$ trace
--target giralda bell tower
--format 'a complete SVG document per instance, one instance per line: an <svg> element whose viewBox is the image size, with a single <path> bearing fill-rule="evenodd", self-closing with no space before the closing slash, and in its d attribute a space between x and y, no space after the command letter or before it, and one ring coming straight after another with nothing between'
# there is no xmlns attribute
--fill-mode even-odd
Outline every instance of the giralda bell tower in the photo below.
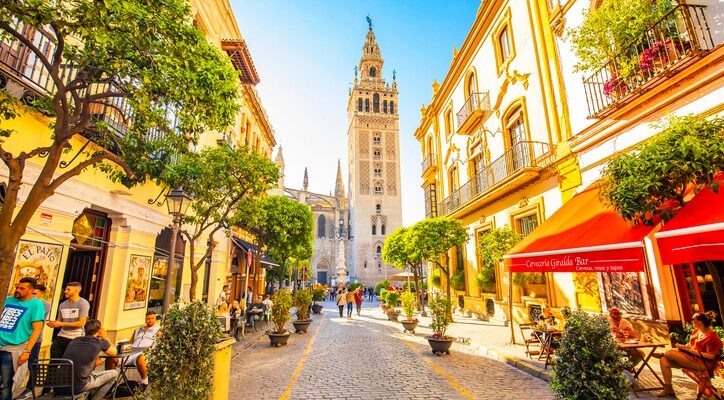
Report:
<svg viewBox="0 0 724 400"><path fill-rule="evenodd" d="M399 124L398 109L398 90L394 70L391 84L386 81L383 74L383 59L373 31L371 21L368 16L369 27L359 63L355 70L354 86L350 89L347 108L348 114L348 130L349 190L351 235L350 275L357 278L366 285L374 284L399 271L382 261L381 252L386 237L402 224L401 206Z"/></svg>

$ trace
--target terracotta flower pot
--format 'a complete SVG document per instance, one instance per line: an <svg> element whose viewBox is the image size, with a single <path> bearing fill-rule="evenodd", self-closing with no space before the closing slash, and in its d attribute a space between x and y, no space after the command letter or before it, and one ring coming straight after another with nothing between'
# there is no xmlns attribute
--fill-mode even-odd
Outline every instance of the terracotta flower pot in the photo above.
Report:
<svg viewBox="0 0 724 400"><path fill-rule="evenodd" d="M269 337L270 341L270 345L273 347L280 347L286 345L289 338L291 334L287 330L287 332L281 334L269 332L266 333Z"/></svg>
<svg viewBox="0 0 724 400"><path fill-rule="evenodd" d="M310 320L302 321L293 321L292 324L293 324L295 329L295 333L306 333L309 326L312 322L311 318Z"/></svg>
<svg viewBox="0 0 724 400"><path fill-rule="evenodd" d="M392 309L388 311L387 312L388 320L393 321L398 321L398 318L400 314L400 312L393 309Z"/></svg>
<svg viewBox="0 0 724 400"><path fill-rule="evenodd" d="M402 320L404 321L400 321L403 326L405 332L415 333L415 330L419 322L417 321L410 321Z"/></svg>
<svg viewBox="0 0 724 400"><path fill-rule="evenodd" d="M323 311L323 306L319 304L314 304L313 306L312 304L312 309L313 313L317 315L321 314L322 309Z"/></svg>
<svg viewBox="0 0 724 400"><path fill-rule="evenodd" d="M431 336L427 336L426 338L430 344L433 354L439 356L443 354L443 353L449 355L450 353L450 348L452 344L453 340L452 338L434 338Z"/></svg>

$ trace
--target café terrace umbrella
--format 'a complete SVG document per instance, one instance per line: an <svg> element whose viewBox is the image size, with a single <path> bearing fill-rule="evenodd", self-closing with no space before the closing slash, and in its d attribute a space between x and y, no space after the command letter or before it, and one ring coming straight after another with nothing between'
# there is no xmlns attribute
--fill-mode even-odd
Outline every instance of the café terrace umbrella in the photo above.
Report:
<svg viewBox="0 0 724 400"><path fill-rule="evenodd" d="M414 280L414 276L412 272L406 271L405 271L393 275L389 277L388 278L387 280L391 282L402 282L410 280ZM418 277L419 281L420 277Z"/></svg>

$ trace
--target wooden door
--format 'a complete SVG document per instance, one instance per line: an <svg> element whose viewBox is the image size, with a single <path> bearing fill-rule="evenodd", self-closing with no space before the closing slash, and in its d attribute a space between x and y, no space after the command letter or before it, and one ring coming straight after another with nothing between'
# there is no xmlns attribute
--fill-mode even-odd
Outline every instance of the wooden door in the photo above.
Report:
<svg viewBox="0 0 724 400"><path fill-rule="evenodd" d="M68 261L63 281L63 290L68 282L80 282L82 286L81 297L85 298L90 304L90 317L95 317L97 314L97 306L100 293L100 282L101 252L90 250L72 250L69 255Z"/></svg>

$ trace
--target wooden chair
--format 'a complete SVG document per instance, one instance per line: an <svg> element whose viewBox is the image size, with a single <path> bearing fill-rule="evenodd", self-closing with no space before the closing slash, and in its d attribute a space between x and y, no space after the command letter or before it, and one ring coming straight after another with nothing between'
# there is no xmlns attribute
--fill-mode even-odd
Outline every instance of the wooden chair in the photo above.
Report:
<svg viewBox="0 0 724 400"><path fill-rule="evenodd" d="M534 329L537 324L535 323L519 323L518 326L524 342L526 349L526 354L531 360L533 355L539 355L541 351L541 342L538 337L534 333ZM532 349L530 348L537 345L538 349Z"/></svg>
<svg viewBox="0 0 724 400"><path fill-rule="evenodd" d="M700 370L681 369L683 373L697 383L697 395L696 399L699 400L704 396L712 397L718 400L724 400L724 393L712 385L711 379L717 370L724 368L724 362L719 361L713 371L707 371L706 369Z"/></svg>

